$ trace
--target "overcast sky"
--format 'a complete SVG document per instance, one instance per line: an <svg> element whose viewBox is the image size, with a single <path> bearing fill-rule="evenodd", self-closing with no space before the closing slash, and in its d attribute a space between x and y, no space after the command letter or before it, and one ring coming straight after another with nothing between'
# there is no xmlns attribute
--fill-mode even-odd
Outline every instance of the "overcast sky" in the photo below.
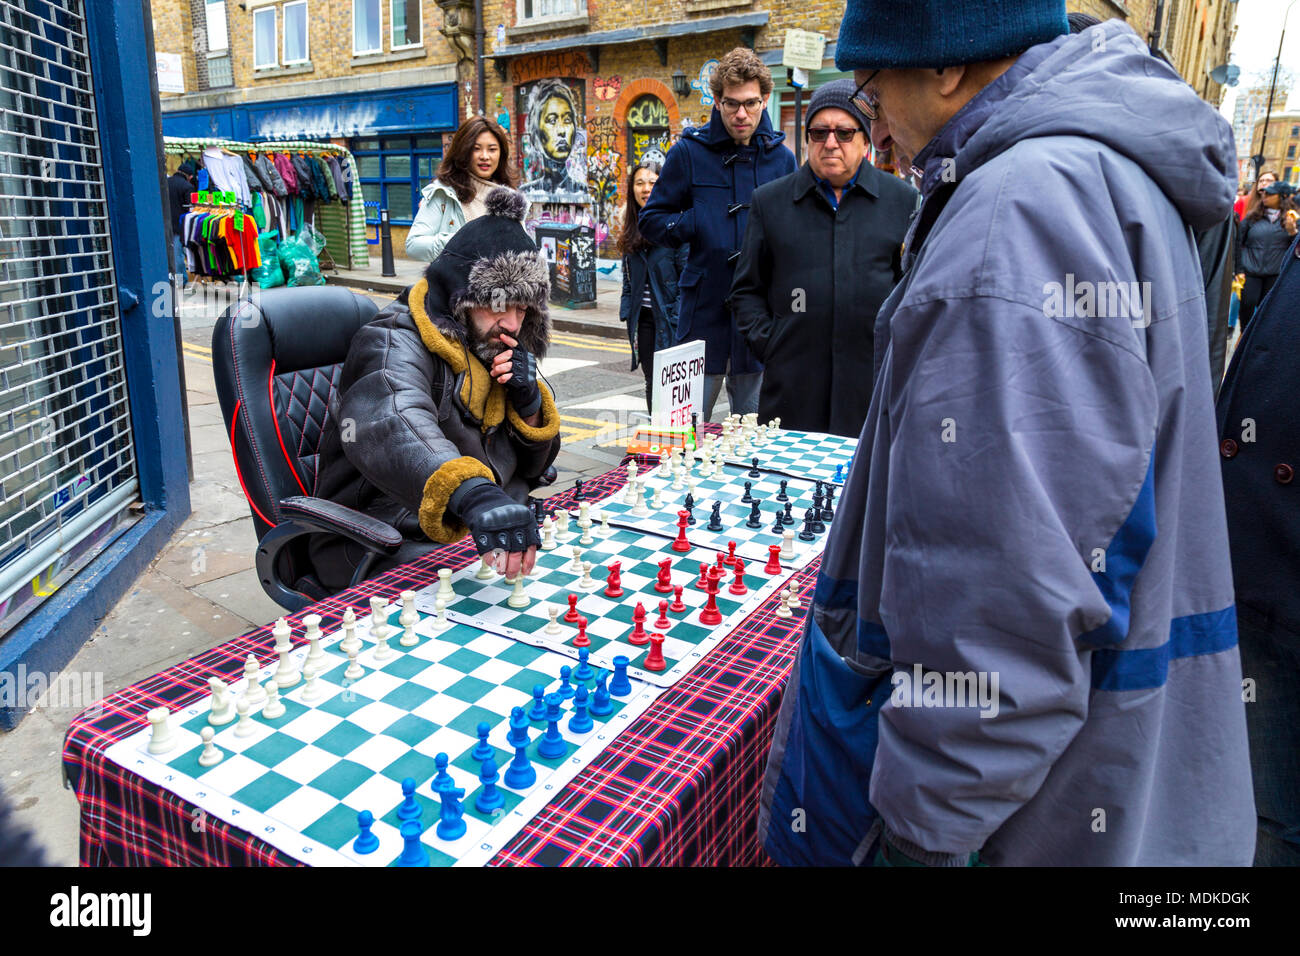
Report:
<svg viewBox="0 0 1300 956"><path fill-rule="evenodd" d="M1292 6L1281 56L1281 66L1300 72L1300 1L1292 5L1291 0L1239 0L1236 19L1237 33L1230 61L1242 69L1242 84L1236 88L1229 88L1223 102L1222 113L1231 119L1237 91L1244 88L1250 73L1270 71L1277 53L1283 22L1288 6ZM1275 110L1286 108L1287 91L1279 89Z"/></svg>

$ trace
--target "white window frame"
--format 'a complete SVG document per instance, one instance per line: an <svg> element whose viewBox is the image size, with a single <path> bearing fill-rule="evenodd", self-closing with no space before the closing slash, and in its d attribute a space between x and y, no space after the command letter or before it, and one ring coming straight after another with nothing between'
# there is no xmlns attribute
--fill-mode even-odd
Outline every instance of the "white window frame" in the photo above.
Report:
<svg viewBox="0 0 1300 956"><path fill-rule="evenodd" d="M310 62L310 20L307 8L307 0L292 0L283 4L285 13L283 18L284 28L282 32L281 59L284 66L298 65ZM288 54L287 46L288 32L288 9L296 6L303 6L304 16L304 28L303 45L304 55L302 59L290 61Z"/></svg>
<svg viewBox="0 0 1300 956"><path fill-rule="evenodd" d="M229 51L228 11L226 0L205 0L205 25L206 53L221 53ZM218 47L213 45L213 39L217 31L213 30L209 17L210 11L215 7L221 7L222 27L220 31L220 41L222 45Z"/></svg>
<svg viewBox="0 0 1300 956"><path fill-rule="evenodd" d="M253 57L255 70L271 69L279 66L278 57L279 48L276 42L278 38L278 8L274 6L253 10ZM258 19L268 13L270 14L273 26L273 41L271 45L272 53L277 59L270 63L257 63L258 35Z"/></svg>
<svg viewBox="0 0 1300 956"><path fill-rule="evenodd" d="M353 13L351 25L353 52L354 57L370 56L383 53L383 13L384 3L380 0L375 0L379 18L379 28L377 32L379 47L375 49L361 50L356 49L357 31L357 15L359 3L370 2L370 0L353 0Z"/></svg>
<svg viewBox="0 0 1300 956"><path fill-rule="evenodd" d="M393 4L397 0L387 0L390 27L389 38L390 51L395 52L423 47L424 43L423 20L423 0L418 0L418 21L420 28L420 38L419 42L397 45L394 34L395 20L392 11Z"/></svg>
<svg viewBox="0 0 1300 956"><path fill-rule="evenodd" d="M542 23L554 20L563 20L587 15L587 5L586 0L568 0L573 6L572 11L561 13L551 13L529 17L525 17L525 0L516 0L516 24L520 25ZM533 0L534 9L546 0ZM552 4L565 2L565 0L550 0Z"/></svg>

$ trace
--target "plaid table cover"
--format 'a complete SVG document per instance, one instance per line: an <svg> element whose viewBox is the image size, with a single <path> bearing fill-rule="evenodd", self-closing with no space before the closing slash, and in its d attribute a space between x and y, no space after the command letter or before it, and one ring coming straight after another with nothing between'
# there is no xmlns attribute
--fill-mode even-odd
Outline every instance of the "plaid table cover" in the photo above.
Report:
<svg viewBox="0 0 1300 956"><path fill-rule="evenodd" d="M757 812L762 776L781 694L789 677L802 623L802 612L789 619L776 618L777 598L767 601L581 773L491 861L491 865L768 865L757 839ZM248 652L270 661L274 642L269 624L115 694L73 720L65 740L63 768L81 803L80 856L82 865L296 865L298 861L103 758L106 748L146 725L146 711L164 704L175 711L206 695L209 676L237 680ZM296 625L304 613L320 613L325 631L338 624L348 606L367 614L372 594L396 601L402 589L426 587L440 567L460 568L478 559L467 538L289 617ZM608 495L622 488L627 478L621 468L584 484L584 496ZM794 577L809 600L820 558ZM572 490L548 499L550 506L573 505Z"/></svg>

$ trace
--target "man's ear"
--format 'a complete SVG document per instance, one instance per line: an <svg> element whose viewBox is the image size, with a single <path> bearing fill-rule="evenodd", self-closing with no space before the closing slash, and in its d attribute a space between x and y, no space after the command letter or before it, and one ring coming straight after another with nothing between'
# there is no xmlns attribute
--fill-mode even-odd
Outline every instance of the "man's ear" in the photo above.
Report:
<svg viewBox="0 0 1300 956"><path fill-rule="evenodd" d="M950 96L958 90L966 73L966 65L958 65L937 69L937 90L944 97Z"/></svg>

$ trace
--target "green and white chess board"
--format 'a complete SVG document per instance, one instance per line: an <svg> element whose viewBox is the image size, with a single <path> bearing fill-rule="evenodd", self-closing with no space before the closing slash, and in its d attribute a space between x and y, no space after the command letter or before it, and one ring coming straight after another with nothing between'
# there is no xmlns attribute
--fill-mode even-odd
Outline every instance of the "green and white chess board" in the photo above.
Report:
<svg viewBox="0 0 1300 956"><path fill-rule="evenodd" d="M630 694L611 698L613 714L593 716L594 728L577 734L568 727L574 711L573 697L565 700L560 725L567 752L548 760L536 754L546 721L531 721L527 751L538 776L534 785L516 792L503 784L514 749L506 741L512 707L531 708L535 684L556 692L561 667L575 667L572 658L454 622L441 630L424 614L415 626L416 646L400 646L399 606L390 612L389 655L381 660L366 617L355 629L363 647L356 660L365 673L354 681L343 677L349 661L339 650L342 631L326 634L319 642L326 664L316 679L319 696L306 702L304 680L280 693L286 712L275 720L262 717L260 703L250 712L251 734L237 735L238 720L215 728L214 744L225 756L210 768L200 765L202 729L208 725L211 698L205 698L168 718L174 744L165 753L149 754L150 729L143 730L107 749L108 759L303 862L319 865L392 866L404 849L397 817L403 778L414 777L423 814L421 839L433 866L481 865L491 858L579 772L650 706L661 690L633 679ZM466 835L450 842L437 837L439 802L430 789L438 753L447 753L454 785L462 790ZM472 756L479 722L489 724L505 807L486 815L475 808L481 764ZM363 856L352 850L361 810L372 812L378 849ZM303 644L288 655L300 670L309 648ZM260 670L258 683L268 684L279 661ZM248 692L247 680L230 685L235 701ZM584 682L591 692L596 678Z"/></svg>
<svg viewBox="0 0 1300 956"><path fill-rule="evenodd" d="M759 469L815 482L820 480L842 485L846 482L849 466L858 443L857 439L833 435L792 430L780 430L773 434L761 445L756 446L747 454L736 453L726 456L726 462L751 466L753 458L757 458ZM838 466L844 466L840 476L837 480L835 473Z"/></svg>

